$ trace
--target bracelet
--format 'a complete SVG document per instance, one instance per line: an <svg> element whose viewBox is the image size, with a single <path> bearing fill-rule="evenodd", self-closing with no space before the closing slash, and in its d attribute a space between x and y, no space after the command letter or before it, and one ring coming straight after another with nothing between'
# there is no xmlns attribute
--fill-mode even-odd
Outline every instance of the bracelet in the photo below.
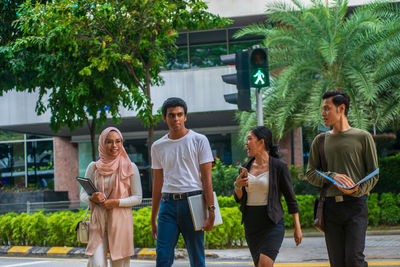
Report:
<svg viewBox="0 0 400 267"><path fill-rule="evenodd" d="M236 184L236 180L234 183L234 185L235 189L240 190L242 189L242 187L238 187Z"/></svg>

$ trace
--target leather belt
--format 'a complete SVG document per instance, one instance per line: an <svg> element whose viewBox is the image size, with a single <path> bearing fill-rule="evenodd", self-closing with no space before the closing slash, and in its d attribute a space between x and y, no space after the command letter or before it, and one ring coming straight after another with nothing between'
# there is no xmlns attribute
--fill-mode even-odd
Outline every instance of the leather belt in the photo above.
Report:
<svg viewBox="0 0 400 267"><path fill-rule="evenodd" d="M182 193L162 193L162 197L164 198L176 200L180 200L185 199L190 196L202 194L203 191L199 190L197 191L188 192Z"/></svg>
<svg viewBox="0 0 400 267"><path fill-rule="evenodd" d="M359 197L354 197L346 195L339 195L341 196L325 197L324 199L325 201L330 203L335 202L335 203L339 202L355 200L366 200L367 198L367 196L366 195Z"/></svg>

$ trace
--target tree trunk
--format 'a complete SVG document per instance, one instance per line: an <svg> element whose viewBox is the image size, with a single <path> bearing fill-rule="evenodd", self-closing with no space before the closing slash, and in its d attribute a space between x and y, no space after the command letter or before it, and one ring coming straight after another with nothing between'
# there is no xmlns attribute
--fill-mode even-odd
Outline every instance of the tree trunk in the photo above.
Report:
<svg viewBox="0 0 400 267"><path fill-rule="evenodd" d="M150 81L151 81L150 69L150 65L147 65L145 70L146 72L146 81L145 94L147 95L150 114L150 118L149 119L150 125L148 131L147 145L148 153L148 158L149 166L151 166L151 147L153 143L154 137L154 123L152 111L153 111L153 104L151 101L151 92L150 94L151 85ZM152 177L152 172L150 167L149 170L149 177L151 185L153 180Z"/></svg>
<svg viewBox="0 0 400 267"><path fill-rule="evenodd" d="M91 144L92 156L92 160L95 161L96 161L96 150L95 143L96 127L96 123L94 118L90 124L89 120L88 123L90 134Z"/></svg>

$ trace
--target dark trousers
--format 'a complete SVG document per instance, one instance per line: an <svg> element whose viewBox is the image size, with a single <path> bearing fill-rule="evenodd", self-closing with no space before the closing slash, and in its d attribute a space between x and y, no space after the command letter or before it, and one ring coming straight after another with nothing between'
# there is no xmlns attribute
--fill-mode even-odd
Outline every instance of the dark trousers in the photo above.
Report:
<svg viewBox="0 0 400 267"><path fill-rule="evenodd" d="M325 201L324 210L325 234L325 239L331 267L364 267L368 265L365 259L364 251L365 247L365 240L368 216L368 209L365 199L354 199L341 202L329 201Z"/></svg>

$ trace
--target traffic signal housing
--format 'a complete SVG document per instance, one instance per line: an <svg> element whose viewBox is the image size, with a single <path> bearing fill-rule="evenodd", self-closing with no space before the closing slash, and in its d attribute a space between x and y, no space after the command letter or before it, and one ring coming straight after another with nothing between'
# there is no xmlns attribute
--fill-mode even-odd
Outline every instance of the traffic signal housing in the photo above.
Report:
<svg viewBox="0 0 400 267"><path fill-rule="evenodd" d="M269 76L268 59L268 52L267 48L256 48L249 51L249 65L250 71L249 69L250 75L249 77L250 81L250 87L260 88L269 86L270 84Z"/></svg>
<svg viewBox="0 0 400 267"><path fill-rule="evenodd" d="M244 111L251 111L251 98L250 89L249 56L249 51L245 50L243 51L239 51L234 54L224 55L220 57L223 63L229 65L235 65L237 73L231 74L222 75L222 80L226 83L236 85L238 92L231 94L225 94L224 97L225 101L232 104L237 104L239 110Z"/></svg>

